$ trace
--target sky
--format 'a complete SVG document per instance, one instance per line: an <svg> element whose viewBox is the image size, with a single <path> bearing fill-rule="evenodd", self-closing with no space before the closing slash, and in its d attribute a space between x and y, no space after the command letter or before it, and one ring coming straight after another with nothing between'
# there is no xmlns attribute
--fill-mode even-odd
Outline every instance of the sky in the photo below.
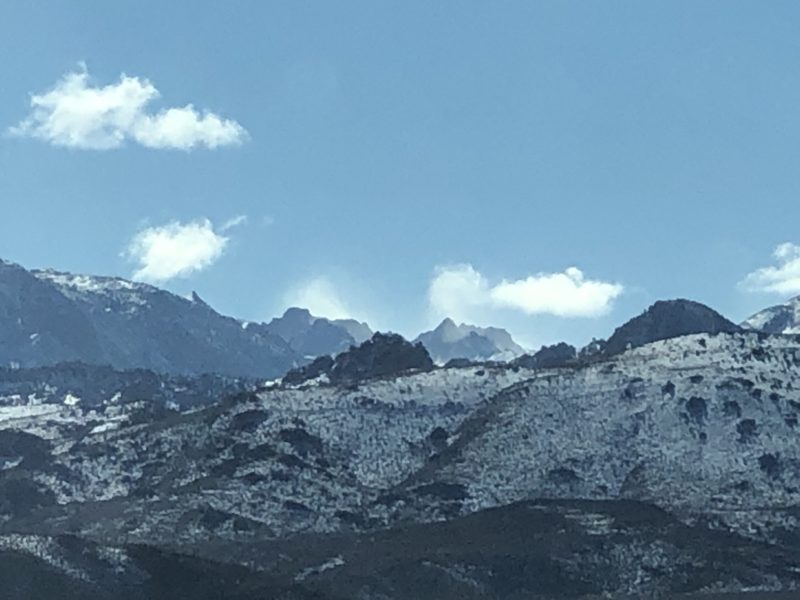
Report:
<svg viewBox="0 0 800 600"><path fill-rule="evenodd" d="M579 345L603 336L659 299L683 297L706 303L736 321L800 292L800 3L775 1L567 2L388 2L191 2L26 0L0 3L0 257L30 267L135 278L185 295L194 290L220 312L250 320L268 320L290 305L303 304L322 317L355 317L411 337L449 315L458 321L505 327L530 348L563 340Z"/></svg>

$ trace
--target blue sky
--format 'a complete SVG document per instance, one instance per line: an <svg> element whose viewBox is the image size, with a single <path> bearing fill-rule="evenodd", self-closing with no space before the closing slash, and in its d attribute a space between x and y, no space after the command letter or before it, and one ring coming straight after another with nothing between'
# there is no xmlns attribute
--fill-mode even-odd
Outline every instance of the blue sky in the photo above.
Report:
<svg viewBox="0 0 800 600"><path fill-rule="evenodd" d="M298 300L321 312L365 318L378 327L414 334L448 312L463 320L505 326L528 345L603 337L658 298L687 297L705 302L735 320L800 292L800 36L800 5L793 2L347 2L63 2L51 0L0 4L0 256L26 265L147 279L183 295L194 289L221 312L264 321ZM124 73L133 92L112 116L81 104L93 91L120 92Z"/></svg>

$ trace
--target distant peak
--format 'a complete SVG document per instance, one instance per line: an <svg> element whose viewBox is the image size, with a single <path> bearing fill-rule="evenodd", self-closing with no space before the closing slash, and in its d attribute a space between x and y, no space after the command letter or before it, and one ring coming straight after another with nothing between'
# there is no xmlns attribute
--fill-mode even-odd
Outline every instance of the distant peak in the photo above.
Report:
<svg viewBox="0 0 800 600"><path fill-rule="evenodd" d="M740 324L746 329L760 331L765 333L780 334L795 334L800 333L800 296L796 296L783 303L766 308L752 315Z"/></svg>
<svg viewBox="0 0 800 600"><path fill-rule="evenodd" d="M285 311L281 317L284 318L295 319L302 318L310 320L315 319L308 309L299 307L288 307Z"/></svg>
<svg viewBox="0 0 800 600"><path fill-rule="evenodd" d="M458 329L458 325L449 317L446 317L436 328L437 330L450 329Z"/></svg>

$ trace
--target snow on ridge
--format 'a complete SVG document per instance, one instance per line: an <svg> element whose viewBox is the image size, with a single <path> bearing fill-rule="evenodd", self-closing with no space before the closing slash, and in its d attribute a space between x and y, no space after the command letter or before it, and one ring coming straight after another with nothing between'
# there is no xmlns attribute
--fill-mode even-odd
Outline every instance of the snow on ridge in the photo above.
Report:
<svg viewBox="0 0 800 600"><path fill-rule="evenodd" d="M88 275L79 275L46 269L31 271L34 276L41 281L45 281L54 284L63 291L95 295L107 295L116 293L143 292L151 292L158 289L144 283L139 283L118 277L112 277ZM131 300L138 303L143 303L144 299L135 294L130 294Z"/></svg>
<svg viewBox="0 0 800 600"><path fill-rule="evenodd" d="M40 280L52 282L60 287L67 287L79 291L91 293L103 293L108 291L139 290L149 286L143 284L132 282L121 278L100 276L92 276L68 273L51 270L35 270L31 273Z"/></svg>

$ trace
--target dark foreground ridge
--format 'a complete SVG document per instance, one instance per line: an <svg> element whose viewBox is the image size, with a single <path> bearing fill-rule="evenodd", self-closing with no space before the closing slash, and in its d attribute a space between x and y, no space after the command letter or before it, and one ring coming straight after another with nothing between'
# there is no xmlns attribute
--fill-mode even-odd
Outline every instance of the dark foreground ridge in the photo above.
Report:
<svg viewBox="0 0 800 600"><path fill-rule="evenodd" d="M341 600L357 598L385 598L395 600L497 600L627 597L707 599L701 590L797 584L796 558L789 551L771 548L737 536L685 525L656 507L629 501L572 501L536 500L483 511L441 523L407 525L362 535L304 535L288 540L247 544L223 543L191 548L193 556L140 545L108 548L72 537L19 539L19 546L37 548L40 556L15 549L0 550L0 571L4 599L57 598L64 600L162 600L264 600ZM55 558L71 562L78 577L67 575L47 563ZM722 595L727 600L738 598L778 600L792 596L767 593L756 595ZM253 564L249 569L232 563Z"/></svg>

